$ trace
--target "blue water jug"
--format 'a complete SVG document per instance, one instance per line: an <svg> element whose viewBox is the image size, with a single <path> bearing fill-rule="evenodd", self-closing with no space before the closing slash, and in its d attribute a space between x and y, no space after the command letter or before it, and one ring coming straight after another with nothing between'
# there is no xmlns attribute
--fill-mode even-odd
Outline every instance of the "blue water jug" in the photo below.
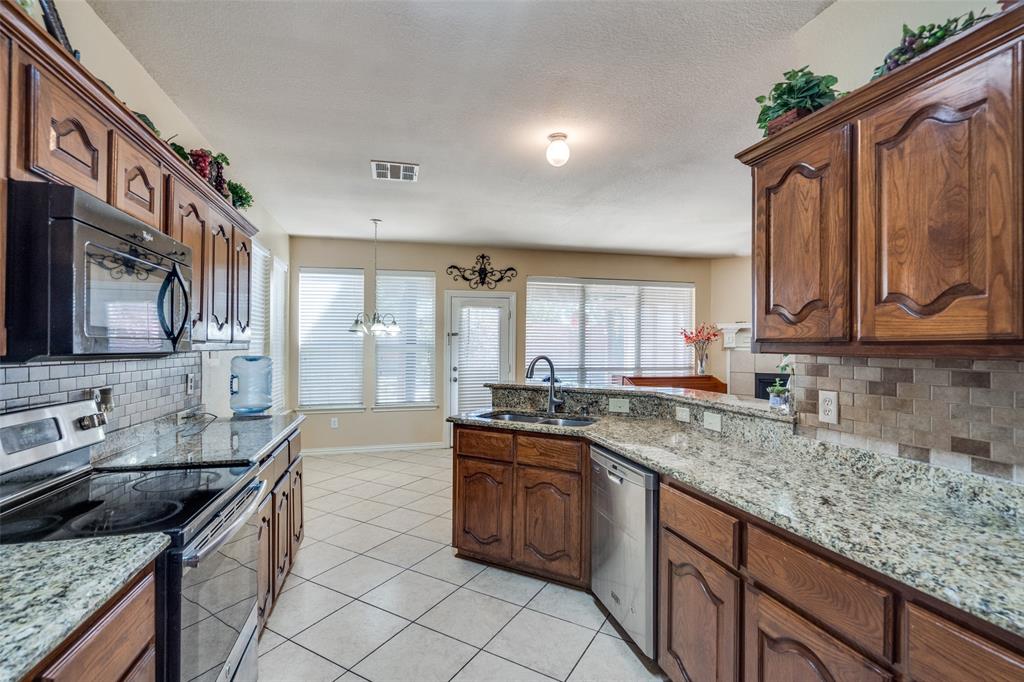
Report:
<svg viewBox="0 0 1024 682"><path fill-rule="evenodd" d="M230 383L230 406L233 412L240 415L260 414L272 406L272 359L266 356L254 355L241 355L232 357Z"/></svg>

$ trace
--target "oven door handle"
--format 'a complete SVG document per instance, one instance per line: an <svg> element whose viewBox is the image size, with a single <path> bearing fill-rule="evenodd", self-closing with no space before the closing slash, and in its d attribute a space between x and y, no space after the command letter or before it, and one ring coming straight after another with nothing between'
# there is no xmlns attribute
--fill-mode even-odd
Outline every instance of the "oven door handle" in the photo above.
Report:
<svg viewBox="0 0 1024 682"><path fill-rule="evenodd" d="M255 513L268 486L268 482L261 481L253 500L246 508L233 522L213 539L196 552L183 557L182 562L184 566L192 568L196 567L206 558L222 546L234 535L235 531L247 522ZM248 490L253 490L252 485Z"/></svg>

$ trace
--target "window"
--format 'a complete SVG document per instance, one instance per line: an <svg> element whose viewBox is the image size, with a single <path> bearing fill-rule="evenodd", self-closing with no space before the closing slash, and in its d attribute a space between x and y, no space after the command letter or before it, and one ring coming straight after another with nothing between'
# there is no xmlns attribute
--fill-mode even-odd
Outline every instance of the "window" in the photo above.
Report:
<svg viewBox="0 0 1024 682"><path fill-rule="evenodd" d="M613 280L578 280L558 278L529 278L527 285L526 335L526 361L545 353L554 361L558 378L565 382L591 386L611 386L613 376L624 374L668 375L693 372L694 364L692 349L683 343L679 332L694 325L694 290L692 284L617 281Z"/></svg>
<svg viewBox="0 0 1024 682"><path fill-rule="evenodd" d="M363 335L348 332L354 317L363 310L364 275L362 269L335 269L301 268L299 274L299 366L298 399L300 407L359 407L362 403L363 377Z"/></svg>
<svg viewBox="0 0 1024 682"><path fill-rule="evenodd" d="M268 355L272 360L272 412L279 413L286 410L286 385L287 359L286 355L287 321L287 266L282 260L272 257L266 249L254 241L253 248L251 305L251 334L249 346L249 355Z"/></svg>
<svg viewBox="0 0 1024 682"><path fill-rule="evenodd" d="M435 342L436 332L435 301L435 274L430 272L379 271L376 280L376 311L394 314L402 331L396 336L375 337L376 394L375 405L380 406L399 406L434 405L436 401L435 374Z"/></svg>

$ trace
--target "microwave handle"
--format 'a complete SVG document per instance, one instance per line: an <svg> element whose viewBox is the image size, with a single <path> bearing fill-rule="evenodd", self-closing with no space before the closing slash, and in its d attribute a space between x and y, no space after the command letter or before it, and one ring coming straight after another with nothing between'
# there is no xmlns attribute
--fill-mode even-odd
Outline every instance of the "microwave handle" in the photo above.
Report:
<svg viewBox="0 0 1024 682"><path fill-rule="evenodd" d="M230 539L238 528L247 523L256 511L268 486L267 481L260 481L258 488L250 485L249 490L257 489L253 500L241 514L226 528L218 533L217 537L196 552L188 554L182 558L183 565L194 568L212 553L218 549Z"/></svg>
<svg viewBox="0 0 1024 682"><path fill-rule="evenodd" d="M191 322L191 307L190 294L186 283L180 271L178 264L174 263L168 281L172 279L176 279L181 287L184 304L184 310L181 323L178 329L171 337L172 343L172 347L176 350L179 342L184 335Z"/></svg>
<svg viewBox="0 0 1024 682"><path fill-rule="evenodd" d="M164 280L160 288L157 300L157 310L158 318L162 331L168 339L173 339L173 332L166 318L164 311L165 301L169 290L173 282L173 270Z"/></svg>

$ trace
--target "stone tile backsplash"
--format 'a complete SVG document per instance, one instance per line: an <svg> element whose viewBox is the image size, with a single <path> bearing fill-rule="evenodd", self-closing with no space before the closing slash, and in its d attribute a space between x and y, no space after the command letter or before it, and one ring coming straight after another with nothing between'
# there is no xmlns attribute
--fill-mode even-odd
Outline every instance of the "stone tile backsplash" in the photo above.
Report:
<svg viewBox="0 0 1024 682"><path fill-rule="evenodd" d="M798 414L798 433L823 440L864 448L942 466L1008 479L1024 480L1024 363L1012 360L892 359L798 355L795 363L794 391L795 407ZM839 425L820 423L817 417L818 392L822 390L838 391L840 408Z"/></svg>
<svg viewBox="0 0 1024 682"><path fill-rule="evenodd" d="M116 406L109 418L109 432L197 406L201 403L201 355L199 351L152 359L120 359L89 361L50 362L0 365L0 413L27 407L85 399L91 396L92 389L108 385L112 387ZM187 374L195 374L195 389L191 395L186 395Z"/></svg>

